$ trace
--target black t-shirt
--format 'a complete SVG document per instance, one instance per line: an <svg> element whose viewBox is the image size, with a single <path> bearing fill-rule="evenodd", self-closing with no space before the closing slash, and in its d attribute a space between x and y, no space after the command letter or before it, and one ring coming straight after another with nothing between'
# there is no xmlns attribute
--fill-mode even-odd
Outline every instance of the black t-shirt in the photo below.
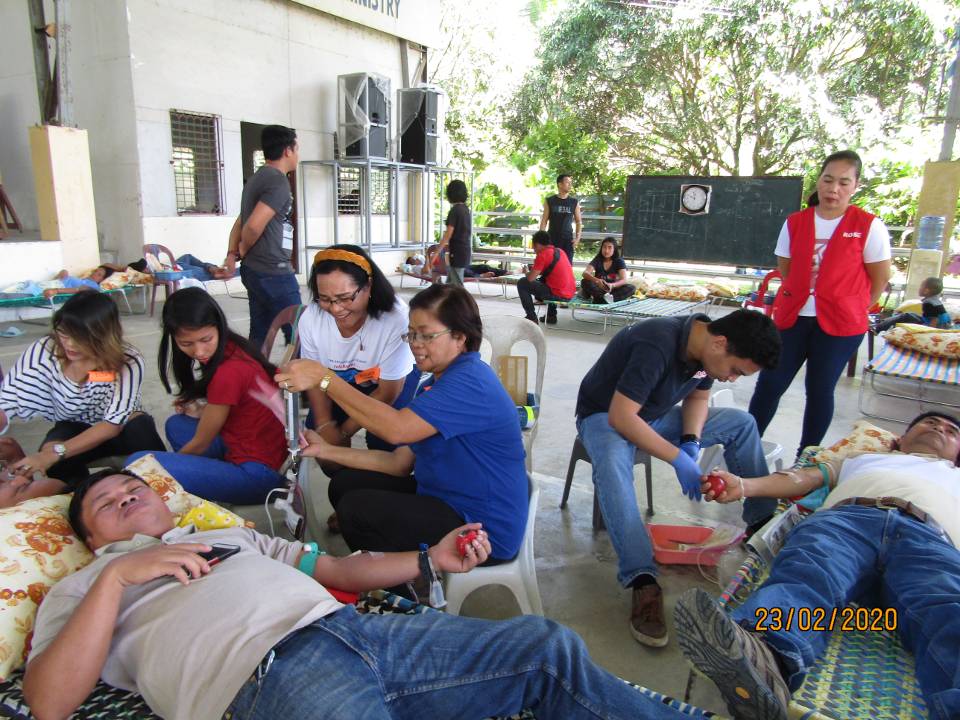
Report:
<svg viewBox="0 0 960 720"><path fill-rule="evenodd" d="M922 299L922 316L927 319L932 318L939 318L942 314L946 313L945 307L942 303L941 295L929 297Z"/></svg>
<svg viewBox="0 0 960 720"><path fill-rule="evenodd" d="M604 269L604 259L601 255L597 255L589 262L594 271L595 277L610 283L617 281L621 270L626 270L626 266L624 261L621 257L612 258L609 269Z"/></svg>
<svg viewBox="0 0 960 720"><path fill-rule="evenodd" d="M547 229L553 244L557 245L559 240L572 240L574 236L573 227L574 212L578 202L578 198L572 196L562 199L557 195L548 196L546 201L549 207L548 224Z"/></svg>
<svg viewBox="0 0 960 720"><path fill-rule="evenodd" d="M472 221L470 211L464 203L456 203L451 206L446 219L446 226L454 228L449 244L449 256L448 265L452 267L463 268L470 264L472 249L471 235L472 231Z"/></svg>
<svg viewBox="0 0 960 720"><path fill-rule="evenodd" d="M686 359L686 347L693 321L710 321L710 317L701 313L685 317L650 318L623 329L616 334L580 384L575 415L581 419L600 412L608 412L614 393L618 391L642 406L639 415L645 422L652 422L662 416L696 389L709 389L713 383L698 363L689 363Z"/></svg>

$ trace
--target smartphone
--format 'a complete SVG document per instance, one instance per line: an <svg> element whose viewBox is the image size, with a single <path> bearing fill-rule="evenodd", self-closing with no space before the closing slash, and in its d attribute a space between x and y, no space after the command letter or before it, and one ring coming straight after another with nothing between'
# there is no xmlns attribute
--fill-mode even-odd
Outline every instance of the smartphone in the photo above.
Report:
<svg viewBox="0 0 960 720"><path fill-rule="evenodd" d="M238 553L241 548L235 545L221 544L213 544L210 551L197 553L198 555L208 561L208 564L212 567L218 564L224 560Z"/></svg>

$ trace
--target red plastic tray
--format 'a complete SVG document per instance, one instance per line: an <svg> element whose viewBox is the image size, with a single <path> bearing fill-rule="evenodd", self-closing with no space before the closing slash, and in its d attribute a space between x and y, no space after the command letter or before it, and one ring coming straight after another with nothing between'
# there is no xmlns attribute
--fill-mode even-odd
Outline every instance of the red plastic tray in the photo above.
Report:
<svg viewBox="0 0 960 720"><path fill-rule="evenodd" d="M655 560L662 564L683 564L716 565L721 555L734 543L738 541L739 537L734 539L732 543L704 549L695 547L681 549L679 545L697 545L706 542L715 530L709 527L647 524L648 529L653 543Z"/></svg>

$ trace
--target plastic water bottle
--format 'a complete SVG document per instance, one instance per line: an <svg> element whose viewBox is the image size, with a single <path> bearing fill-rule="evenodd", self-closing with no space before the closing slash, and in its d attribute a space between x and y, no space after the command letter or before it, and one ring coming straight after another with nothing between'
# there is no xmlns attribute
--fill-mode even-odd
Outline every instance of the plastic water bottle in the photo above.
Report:
<svg viewBox="0 0 960 720"><path fill-rule="evenodd" d="M915 247L920 249L941 250L943 242L943 234L945 219L943 216L923 216L919 222L917 239Z"/></svg>

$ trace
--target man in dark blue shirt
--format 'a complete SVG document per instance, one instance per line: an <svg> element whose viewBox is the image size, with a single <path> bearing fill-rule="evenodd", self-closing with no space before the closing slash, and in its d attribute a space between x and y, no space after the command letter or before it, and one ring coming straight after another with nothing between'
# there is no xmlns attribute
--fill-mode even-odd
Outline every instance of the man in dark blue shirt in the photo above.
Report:
<svg viewBox="0 0 960 720"><path fill-rule="evenodd" d="M580 385L576 411L579 435L591 459L595 490L611 540L618 555L618 579L623 587L633 588L631 632L639 642L660 648L668 641L652 546L638 507L633 482L634 457L638 448L672 465L685 494L699 501L701 472L697 462L701 445L723 444L726 465L733 474L751 477L768 473L756 422L747 412L729 408L708 408L710 389L714 380L731 381L777 365L780 352L780 336L771 320L762 313L741 309L715 321L700 313L686 317L653 318L623 329L614 337ZM748 499L743 516L748 523L771 514L774 500Z"/></svg>

